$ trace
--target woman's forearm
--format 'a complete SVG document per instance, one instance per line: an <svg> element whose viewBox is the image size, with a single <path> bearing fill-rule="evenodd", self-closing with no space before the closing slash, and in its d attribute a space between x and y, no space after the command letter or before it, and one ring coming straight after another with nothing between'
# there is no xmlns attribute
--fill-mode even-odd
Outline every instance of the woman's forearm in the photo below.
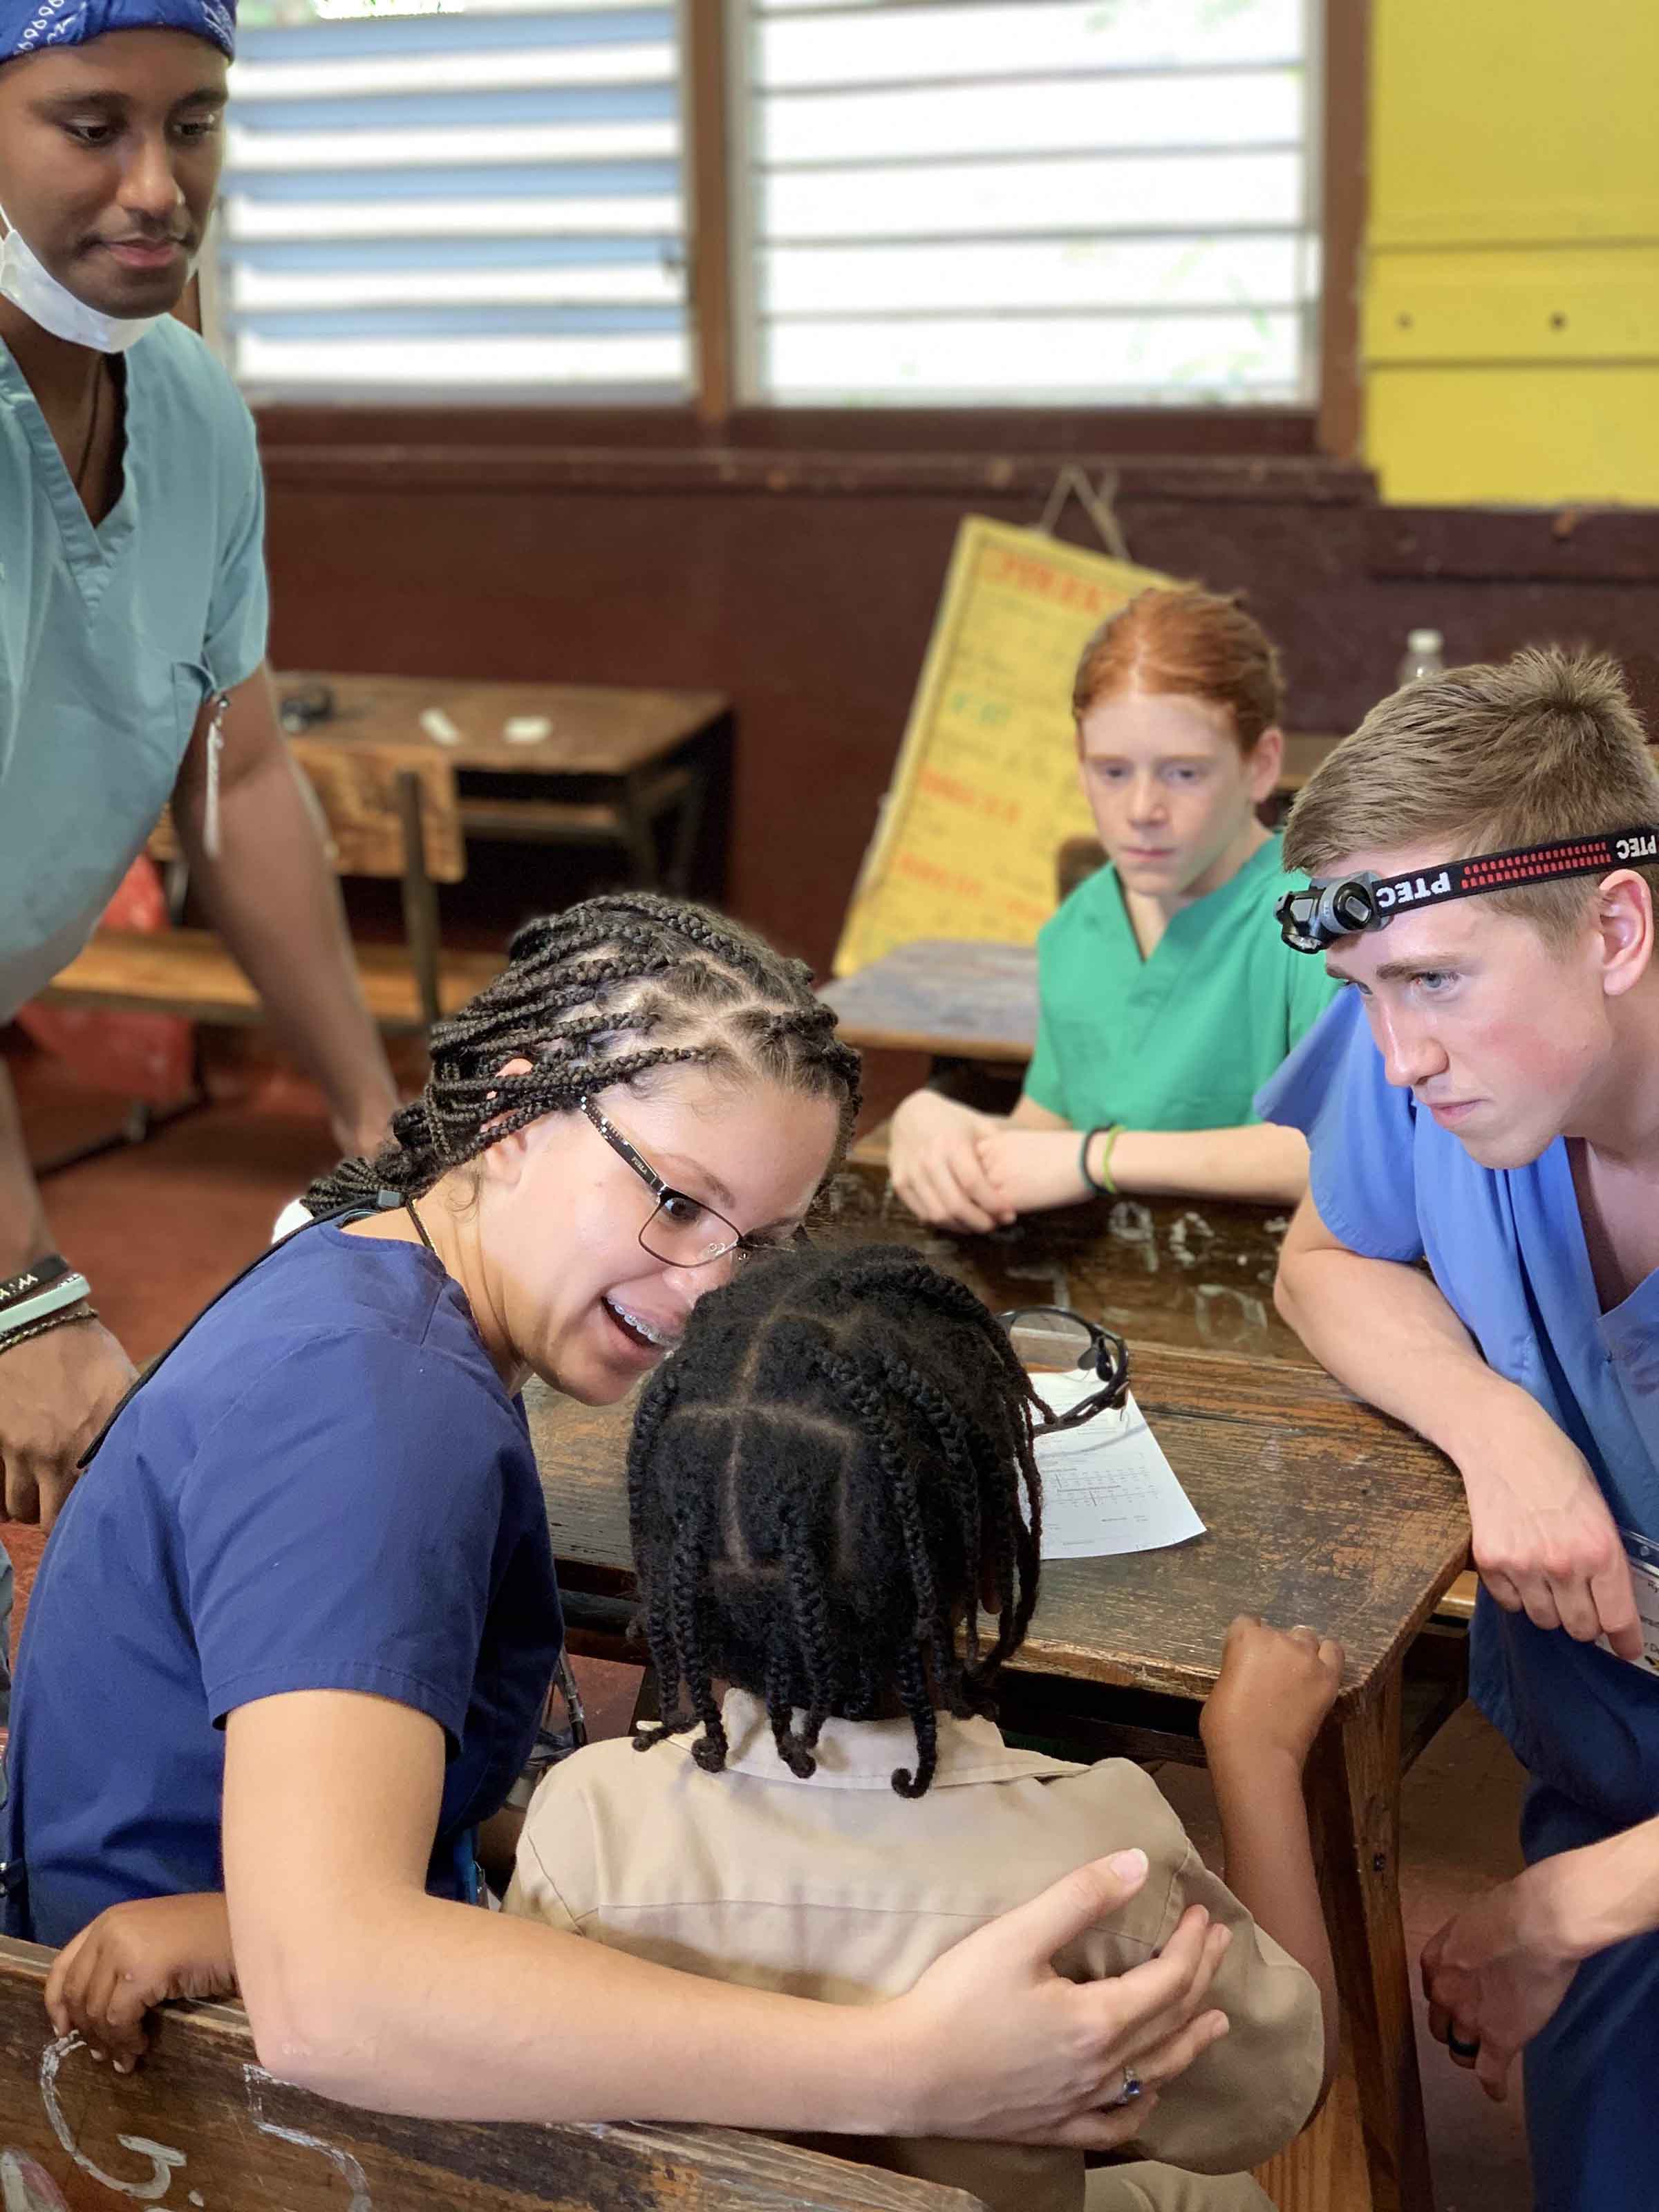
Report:
<svg viewBox="0 0 1659 2212"><path fill-rule="evenodd" d="M1232 1127L1183 1131L1122 1130L1113 1141L1109 1162L1112 1180L1120 1190L1130 1194L1238 1200L1268 1204L1295 1205L1307 1188L1309 1149L1300 1132L1271 1124L1249 1124ZM1103 1139L1097 1139L1096 1152L1103 1150Z"/></svg>
<svg viewBox="0 0 1659 2212"><path fill-rule="evenodd" d="M904 2126L903 2070L886 2050L879 2008L819 2005L670 1971L594 1942L467 1905L401 1894L353 1912L310 1948L328 1969L309 1987L260 1968L256 1947L238 1943L239 1968L261 2063L282 2077L343 2102L422 2117L536 2121L645 2118L881 2135Z"/></svg>
<svg viewBox="0 0 1659 2212"><path fill-rule="evenodd" d="M318 1691L276 1694L233 1711L227 1723L222 1850L236 1973L263 2063L321 2094L415 2116L533 2120L650 2118L861 2134L945 2134L1115 2147L1127 2134L1101 2107L1101 2084L1132 2057L1180 2072L1221 2025L1202 2005L1218 1955L1201 1914L1189 1915L1156 1959L1106 1983L1076 1986L1054 1974L1052 1958L1136 1892L1147 1871L1139 1851L1078 1869L1026 1905L963 1938L900 1996L866 2006L813 2002L671 1970L562 1929L427 1897L423 1887L444 1773L442 1731L427 1714L368 1693Z"/></svg>
<svg viewBox="0 0 1659 2212"><path fill-rule="evenodd" d="M280 2075L344 2101L423 2117L540 2120L655 2118L883 2133L929 2072L948 2068L949 2053L885 2048L894 2039L877 2009L814 2004L672 1971L562 1930L427 1896L423 1885L444 1776L443 1735L430 1717L393 1701L345 1691L276 1695L234 1710L228 1719L222 1839L234 1966L262 2062Z"/></svg>

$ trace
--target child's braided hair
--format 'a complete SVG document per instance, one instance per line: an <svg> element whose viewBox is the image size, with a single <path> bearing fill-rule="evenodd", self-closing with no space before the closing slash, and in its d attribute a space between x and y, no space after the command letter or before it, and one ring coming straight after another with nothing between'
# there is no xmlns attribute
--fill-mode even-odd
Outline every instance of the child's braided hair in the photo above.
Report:
<svg viewBox="0 0 1659 2212"><path fill-rule="evenodd" d="M915 1727L917 1763L890 1778L900 1796L921 1796L936 1771L936 1707L962 1717L991 1712L996 1674L1024 1638L1036 1597L1041 1486L1031 1449L1033 1390L1004 1329L975 1294L903 1247L866 1245L843 1250L792 1248L757 1265L696 1304L679 1349L653 1377L641 1398L629 1455L629 1506L644 1632L659 1684L663 1723L635 1735L640 1750L702 1722L693 1756L710 1772L722 1769L728 1747L713 1685L720 1677L764 1699L780 1757L805 1778L825 1719L868 1720L902 1709ZM997 1626L988 1649L981 1638L980 1606L994 1589Z"/></svg>
<svg viewBox="0 0 1659 2212"><path fill-rule="evenodd" d="M431 1070L422 1094L395 1114L389 1139L372 1160L349 1159L312 1185L305 1202L313 1215L372 1201L380 1189L415 1197L500 1138L549 1114L574 1109L582 1097L677 1066L695 1066L717 1075L773 1081L794 1092L836 1101L843 1148L860 1106L859 1055L836 1038L835 1016L814 994L805 964L781 956L742 927L702 907L649 891L602 896L522 927L514 937L504 971L431 1035ZM527 1073L502 1076L502 1065L519 1057L532 1063Z"/></svg>

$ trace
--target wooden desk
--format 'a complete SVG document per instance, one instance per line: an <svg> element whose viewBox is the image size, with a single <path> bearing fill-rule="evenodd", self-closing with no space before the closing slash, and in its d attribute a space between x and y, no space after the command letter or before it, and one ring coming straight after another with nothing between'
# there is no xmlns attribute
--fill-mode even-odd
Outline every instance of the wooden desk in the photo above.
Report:
<svg viewBox="0 0 1659 2212"><path fill-rule="evenodd" d="M1289 1217L1285 1210L1217 1201L1119 1198L1034 1215L985 1236L955 1236L921 1222L902 1205L886 1182L887 1124L883 1124L857 1146L848 1168L827 1194L817 1239L902 1241L967 1283L995 1310L1032 1302L1068 1304L1120 1331L1133 1347L1146 1343L1318 1365L1294 1332L1279 1316L1271 1297L1280 1241ZM1436 1608L1439 1616L1468 1622L1474 1610L1477 1579L1472 1571L1458 1577Z"/></svg>
<svg viewBox="0 0 1659 2212"><path fill-rule="evenodd" d="M1342 1638L1348 1655L1343 1693L1310 1771L1326 1899L1352 2045L1353 2082L1273 2170L1297 2211L1363 2212L1367 2179L1372 2212L1432 2212L1397 1869L1404 1656L1467 1557L1468 1525L1460 1480L1439 1455L1308 1367L1136 1345L1132 1351L1135 1393L1209 1533L1182 1547L1122 1559L1045 1564L1040 1606L1010 1686L1011 1717L1022 1728L1146 1757L1192 1756L1194 1706L1214 1684L1227 1624L1241 1610L1255 1610L1281 1626L1310 1622ZM562 1585L613 1602L632 1588L623 1458L632 1407L583 1408L534 1384L525 1395Z"/></svg>
<svg viewBox="0 0 1659 2212"><path fill-rule="evenodd" d="M685 890L702 823L717 741L730 727L730 702L717 692L291 673L276 678L282 697L325 685L334 698L334 714L307 729L309 741L348 745L393 742L426 746L449 762L463 779L460 823L470 834L520 842L605 842L623 847L635 884ZM535 778L544 787L534 797L480 788L483 777ZM509 722L539 719L552 725L546 736L528 743L507 740ZM446 716L459 742L441 744L422 727L420 717L434 709ZM666 866L658 852L657 823L664 815L674 817Z"/></svg>
<svg viewBox="0 0 1659 2212"><path fill-rule="evenodd" d="M870 965L825 988L819 995L836 1012L841 1036L859 1048L927 1052L939 1057L1024 1064L1035 1048L1037 1014L1036 948L984 941L922 939L898 947Z"/></svg>
<svg viewBox="0 0 1659 2212"><path fill-rule="evenodd" d="M1272 1286L1287 1211L1212 1201L1104 1200L1030 1216L984 1236L955 1236L918 1221L891 1192L880 1164L860 1160L835 1180L813 1224L814 1240L898 1242L916 1247L934 1264L964 1280L995 1310L1030 1304L1066 1304L1120 1331L1130 1342L1132 1364L1145 1344L1269 1358L1305 1366L1316 1364L1272 1304Z"/></svg>

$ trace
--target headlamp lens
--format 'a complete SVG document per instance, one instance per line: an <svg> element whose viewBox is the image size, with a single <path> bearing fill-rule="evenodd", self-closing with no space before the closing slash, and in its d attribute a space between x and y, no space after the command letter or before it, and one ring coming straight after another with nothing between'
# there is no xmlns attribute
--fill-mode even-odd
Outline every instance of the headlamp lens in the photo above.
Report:
<svg viewBox="0 0 1659 2212"><path fill-rule="evenodd" d="M1305 891L1285 894L1275 908L1285 943L1304 953L1317 954L1340 937L1381 925L1383 917L1374 894L1375 877L1365 875L1310 884Z"/></svg>

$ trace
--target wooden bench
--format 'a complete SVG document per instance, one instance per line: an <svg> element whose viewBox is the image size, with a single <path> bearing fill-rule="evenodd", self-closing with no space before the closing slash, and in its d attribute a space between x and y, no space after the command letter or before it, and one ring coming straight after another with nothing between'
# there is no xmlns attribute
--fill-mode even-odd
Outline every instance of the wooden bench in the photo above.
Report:
<svg viewBox="0 0 1659 2212"><path fill-rule="evenodd" d="M93 2062L77 2037L53 2040L41 1998L53 1954L38 1947L0 1941L0 2203L6 2212L100 2212L138 2200L173 2211L240 2212L256 2204L291 2212L985 2212L975 2197L732 2130L644 2125L473 2124L412 2120L337 2105L279 2081L258 2063L244 2014L230 2006L169 2008L146 2061L128 2078Z"/></svg>
<svg viewBox="0 0 1659 2212"><path fill-rule="evenodd" d="M404 943L355 946L359 976L369 1013L384 1032L420 1035L474 995L498 973L502 962L495 955L445 951L441 944L434 885L464 877L465 859L453 767L447 757L416 746L343 748L301 738L290 740L294 756L319 803L336 873L402 882ZM212 932L178 927L159 935L100 929L41 996L46 1003L180 1014L206 1023L248 1025L264 1019L261 1003L247 977ZM166 816L149 843L153 858L176 864L180 850Z"/></svg>

